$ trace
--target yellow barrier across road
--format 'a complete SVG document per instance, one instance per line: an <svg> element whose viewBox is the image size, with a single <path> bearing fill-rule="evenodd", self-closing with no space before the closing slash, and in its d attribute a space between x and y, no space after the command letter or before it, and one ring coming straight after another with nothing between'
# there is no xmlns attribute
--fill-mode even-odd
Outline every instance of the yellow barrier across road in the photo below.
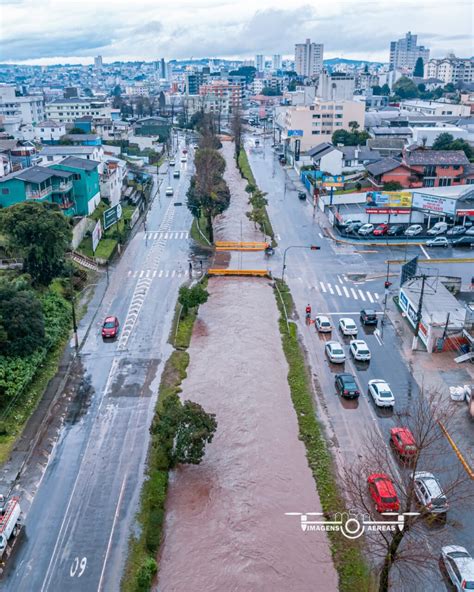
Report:
<svg viewBox="0 0 474 592"><path fill-rule="evenodd" d="M433 258L431 259L419 258L418 261L420 263L453 263L451 264L460 263L474 263L474 258L443 258L437 259ZM386 263L395 264L403 264L407 262L406 260L400 260L387 260Z"/></svg>
<svg viewBox="0 0 474 592"><path fill-rule="evenodd" d="M216 251L238 250L239 251L261 251L266 249L270 245L265 242L248 242L226 241L216 241L215 243Z"/></svg>
<svg viewBox="0 0 474 592"><path fill-rule="evenodd" d="M207 273L211 276L247 276L266 277L270 277L269 271L265 270L249 270L227 269L209 269Z"/></svg>

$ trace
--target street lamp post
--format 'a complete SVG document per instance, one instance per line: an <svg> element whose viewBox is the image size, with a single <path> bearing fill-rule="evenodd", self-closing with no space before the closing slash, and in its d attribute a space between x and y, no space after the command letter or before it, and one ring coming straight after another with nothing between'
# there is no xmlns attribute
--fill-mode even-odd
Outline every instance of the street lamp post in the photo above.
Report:
<svg viewBox="0 0 474 592"><path fill-rule="evenodd" d="M284 251L282 269L281 280L284 281L284 277L286 266L286 259L287 251L293 248L305 249L314 250L320 250L320 246L314 245L289 245Z"/></svg>

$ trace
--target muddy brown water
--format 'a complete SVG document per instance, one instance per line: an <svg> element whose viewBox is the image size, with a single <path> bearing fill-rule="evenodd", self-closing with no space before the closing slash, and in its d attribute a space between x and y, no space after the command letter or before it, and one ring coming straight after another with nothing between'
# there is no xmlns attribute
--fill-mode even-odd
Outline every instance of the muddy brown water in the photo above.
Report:
<svg viewBox="0 0 474 592"><path fill-rule="evenodd" d="M165 533L160 560L159 582L157 588L160 592L263 591L300 592L337 590L337 577L331 560L325 533L303 533L297 517L285 516L285 512L321 511L313 479L307 464L304 446L298 439L298 428L287 382L287 367L281 345L275 299L268 280L241 278L216 278L209 281L210 299L200 310L191 344L188 377L184 382L182 397L198 402L208 411L216 414L218 426L213 442L208 445L205 458L200 466L183 466L171 473L166 509Z"/></svg>

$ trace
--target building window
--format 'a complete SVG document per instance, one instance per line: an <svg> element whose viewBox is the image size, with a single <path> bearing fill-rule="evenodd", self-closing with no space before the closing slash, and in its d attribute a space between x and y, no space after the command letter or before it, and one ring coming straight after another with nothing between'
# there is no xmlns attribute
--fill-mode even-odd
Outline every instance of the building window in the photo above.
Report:
<svg viewBox="0 0 474 592"><path fill-rule="evenodd" d="M451 186L452 184L452 180L453 179L444 177L439 179L439 185L437 185L441 187L446 186Z"/></svg>
<svg viewBox="0 0 474 592"><path fill-rule="evenodd" d="M424 167L424 175L428 177L432 177L436 175L436 166L434 165L429 165Z"/></svg>
<svg viewBox="0 0 474 592"><path fill-rule="evenodd" d="M9 189L7 188L2 188L2 194L4 195L8 195L9 193Z"/></svg>
<svg viewBox="0 0 474 592"><path fill-rule="evenodd" d="M423 186L426 187L434 187L434 185L435 179L431 178L425 178L423 182Z"/></svg>

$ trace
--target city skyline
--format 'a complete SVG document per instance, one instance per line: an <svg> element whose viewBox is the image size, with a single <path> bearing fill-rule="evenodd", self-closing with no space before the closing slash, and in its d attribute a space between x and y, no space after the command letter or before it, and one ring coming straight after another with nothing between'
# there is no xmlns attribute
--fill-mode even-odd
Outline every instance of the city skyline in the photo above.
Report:
<svg viewBox="0 0 474 592"><path fill-rule="evenodd" d="M414 6L405 0L394 3L385 1L375 3L370 0L359 3L338 0L331 4L325 3L316 8L298 0L289 7L281 0L261 0L256 11L254 3L244 2L229 15L229 8L234 5L226 0L181 1L170 6L162 1L140 0L139 9L122 0L113 3L106 0L98 7L88 0L64 10L64 4L56 0L48 0L48 9L30 0L3 0L4 22L9 25L0 29L2 42L1 63L50 65L58 63L81 64L93 63L94 56L101 54L105 63L114 61L155 60L163 56L168 60L213 57L225 59L248 59L263 53L268 60L274 54L281 54L283 59L293 57L295 43L303 43L306 37L324 45L325 58L337 57L388 62L390 42L403 36L409 29L418 36L419 43L430 48L432 57L443 57L450 51L461 57L469 57L473 54L470 28L472 20L470 1L456 0L447 12L445 3L422 2Z"/></svg>

